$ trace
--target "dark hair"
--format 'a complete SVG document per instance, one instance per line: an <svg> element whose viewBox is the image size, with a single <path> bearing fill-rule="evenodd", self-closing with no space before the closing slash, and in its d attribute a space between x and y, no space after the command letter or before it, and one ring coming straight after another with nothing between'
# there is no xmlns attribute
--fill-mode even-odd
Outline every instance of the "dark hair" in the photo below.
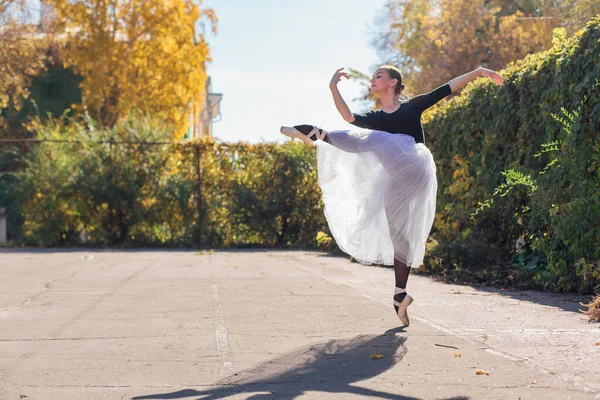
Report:
<svg viewBox="0 0 600 400"><path fill-rule="evenodd" d="M389 65L384 65L377 68L379 69L386 70L391 79L397 79L398 81L395 87L395 91L396 95L400 95L403 90L404 90L404 86L402 82L402 77L401 73L399 69L393 66Z"/></svg>

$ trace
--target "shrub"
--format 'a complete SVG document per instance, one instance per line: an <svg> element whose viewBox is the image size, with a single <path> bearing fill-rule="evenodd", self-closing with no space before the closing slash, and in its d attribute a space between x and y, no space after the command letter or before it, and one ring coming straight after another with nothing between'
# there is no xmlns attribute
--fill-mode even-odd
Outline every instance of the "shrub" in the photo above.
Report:
<svg viewBox="0 0 600 400"><path fill-rule="evenodd" d="M461 95L441 104L424 117L424 128L429 134L428 145L436 157L439 184L438 209L433 234L440 244L430 256L452 262L455 268L477 269L496 264L531 271L537 283L547 289L559 291L579 290L585 292L600 291L600 223L600 142L597 135L600 130L600 18L594 18L585 28L566 41L557 31L553 49L530 55L523 60L509 65L503 73L505 85L501 87L482 80L471 83Z"/></svg>

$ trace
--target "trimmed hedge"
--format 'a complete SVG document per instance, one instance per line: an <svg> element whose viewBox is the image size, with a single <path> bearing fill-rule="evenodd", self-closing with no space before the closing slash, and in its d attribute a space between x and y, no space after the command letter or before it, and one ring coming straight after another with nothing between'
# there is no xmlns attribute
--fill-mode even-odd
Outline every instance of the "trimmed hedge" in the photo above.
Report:
<svg viewBox="0 0 600 400"><path fill-rule="evenodd" d="M46 141L30 146L24 170L0 176L0 183L10 210L19 212L23 224L11 226L12 241L19 244L49 246L64 245L124 245L131 246L154 245L185 246L268 246L317 247L317 232L328 232L322 208L316 170L314 149L294 143L284 144L219 144L211 140L180 143L168 143L169 129L146 116L135 116L113 128L101 127L91 120L64 125L53 122L37 123L35 128L38 138ZM124 136L129 143L123 143Z"/></svg>
<svg viewBox="0 0 600 400"><path fill-rule="evenodd" d="M558 291L600 292L600 18L595 18L571 38L566 39L564 30L554 30L553 49L532 55L507 67L502 73L505 79L504 87L496 86L489 81L479 80L468 85L460 95L438 106L424 117L424 128L428 135L428 145L434 154L438 168L438 206L433 235L439 244L430 254L427 264L429 271L448 273L462 269L475 270L493 266L514 268L531 272L536 283L545 288Z"/></svg>

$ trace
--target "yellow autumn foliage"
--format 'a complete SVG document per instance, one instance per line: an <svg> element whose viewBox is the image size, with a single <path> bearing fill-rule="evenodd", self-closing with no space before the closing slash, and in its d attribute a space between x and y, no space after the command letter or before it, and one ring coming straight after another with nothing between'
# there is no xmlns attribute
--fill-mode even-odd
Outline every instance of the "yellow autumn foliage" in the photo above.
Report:
<svg viewBox="0 0 600 400"><path fill-rule="evenodd" d="M48 40L32 40L38 33L38 26L31 24L25 24L21 21L29 19L29 9L25 0L0 0L0 111L9 108L19 111L22 106L23 100L29 97L29 86L33 77L41 73L46 67L46 63L51 60L47 52ZM0 115L0 131L5 131L8 126L1 113Z"/></svg>
<svg viewBox="0 0 600 400"><path fill-rule="evenodd" d="M193 0L150 0L142 2L135 0L115 1L83 0L75 2L67 0L47 0L56 9L57 23L67 38L61 55L66 67L71 67L84 78L81 86L88 111L106 125L113 126L132 110L141 110L160 118L175 127L173 138L177 139L183 136L187 127L190 110L198 110L204 101L206 73L205 65L210 59L209 48L203 34L198 34L197 25L200 20L207 19L212 25L215 33L217 19L212 9L202 9Z"/></svg>
<svg viewBox="0 0 600 400"><path fill-rule="evenodd" d="M479 66L500 70L512 61L523 59L526 55L552 48L552 31L558 27L565 27L569 34L580 28L600 10L600 0L561 0L550 2L539 0L523 0L515 3L498 0L388 0L378 23L378 31L375 35L374 42L382 63L389 63L399 66L406 78L407 94L414 95L428 91Z"/></svg>

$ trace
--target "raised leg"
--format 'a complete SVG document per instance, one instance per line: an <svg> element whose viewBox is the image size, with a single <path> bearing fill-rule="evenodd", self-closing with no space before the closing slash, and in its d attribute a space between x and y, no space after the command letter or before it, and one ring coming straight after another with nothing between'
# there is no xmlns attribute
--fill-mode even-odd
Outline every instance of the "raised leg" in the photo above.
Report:
<svg viewBox="0 0 600 400"><path fill-rule="evenodd" d="M312 125L296 125L292 127L282 126L281 125L280 132L288 137L297 138L308 144L315 141L319 139L329 143L331 143L328 137L327 132L322 129Z"/></svg>

